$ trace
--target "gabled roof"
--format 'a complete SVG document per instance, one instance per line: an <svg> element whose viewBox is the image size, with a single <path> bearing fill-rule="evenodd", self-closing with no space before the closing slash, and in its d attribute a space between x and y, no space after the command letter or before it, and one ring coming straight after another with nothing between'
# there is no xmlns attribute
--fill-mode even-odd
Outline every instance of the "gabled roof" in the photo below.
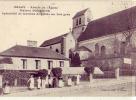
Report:
<svg viewBox="0 0 136 100"><path fill-rule="evenodd" d="M78 41L82 41L95 38L111 34L119 32L126 31L135 27L136 27L136 6L119 12L113 14L99 19L92 21L88 24L86 30L82 33L78 39Z"/></svg>
<svg viewBox="0 0 136 100"><path fill-rule="evenodd" d="M85 13L88 9L89 8L85 9L76 13L73 18L73 19L80 16L85 14Z"/></svg>
<svg viewBox="0 0 136 100"><path fill-rule="evenodd" d="M56 52L46 48L36 47L31 47L25 46L17 45L15 46L14 46L9 49L4 51L5 52L0 53L0 56L9 57L21 57L32 58L36 58L51 59L56 59L63 60L67 60L69 59L64 56L58 53L56 53Z"/></svg>
<svg viewBox="0 0 136 100"><path fill-rule="evenodd" d="M60 43L62 41L63 37L66 37L68 33L67 33L65 34L64 34L60 36L47 40L43 42L40 46L40 47L44 47L49 46L53 44Z"/></svg>

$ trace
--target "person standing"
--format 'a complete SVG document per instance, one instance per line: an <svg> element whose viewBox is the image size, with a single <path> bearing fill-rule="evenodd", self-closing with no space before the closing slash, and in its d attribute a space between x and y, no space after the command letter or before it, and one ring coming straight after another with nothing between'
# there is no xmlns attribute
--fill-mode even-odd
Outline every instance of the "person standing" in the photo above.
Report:
<svg viewBox="0 0 136 100"><path fill-rule="evenodd" d="M30 78L28 81L29 85L29 89L32 90L34 89L34 78L32 74Z"/></svg>
<svg viewBox="0 0 136 100"><path fill-rule="evenodd" d="M68 77L68 86L72 86L72 81L70 77Z"/></svg>
<svg viewBox="0 0 136 100"><path fill-rule="evenodd" d="M49 84L48 80L49 80L48 76L46 76L45 81L45 88L47 88Z"/></svg>
<svg viewBox="0 0 136 100"><path fill-rule="evenodd" d="M9 82L7 80L4 84L3 89L3 93L5 94L9 94L10 93L10 89Z"/></svg>
<svg viewBox="0 0 136 100"><path fill-rule="evenodd" d="M62 88L64 85L63 79L61 77L59 80L59 88Z"/></svg>
<svg viewBox="0 0 136 100"><path fill-rule="evenodd" d="M53 79L53 88L57 87L57 78L55 76Z"/></svg>
<svg viewBox="0 0 136 100"><path fill-rule="evenodd" d="M81 77L78 73L76 81L76 85L79 85L80 83L80 79Z"/></svg>
<svg viewBox="0 0 136 100"><path fill-rule="evenodd" d="M52 88L52 81L53 81L52 77L49 76L48 83L49 81L49 88Z"/></svg>
<svg viewBox="0 0 136 100"><path fill-rule="evenodd" d="M37 82L37 89L40 89L41 87L41 79L42 78L38 77Z"/></svg>

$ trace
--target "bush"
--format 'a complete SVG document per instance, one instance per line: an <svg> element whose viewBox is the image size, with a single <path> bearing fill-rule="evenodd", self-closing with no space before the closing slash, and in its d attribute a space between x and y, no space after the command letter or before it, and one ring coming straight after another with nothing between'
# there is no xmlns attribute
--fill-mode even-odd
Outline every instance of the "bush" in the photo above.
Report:
<svg viewBox="0 0 136 100"><path fill-rule="evenodd" d="M56 77L58 78L62 76L62 69L60 68L53 68L52 70L52 74Z"/></svg>
<svg viewBox="0 0 136 100"><path fill-rule="evenodd" d="M4 71L2 75L3 75L3 80L5 81L9 81L10 85L13 86L14 84L15 79L17 79L17 83L19 83L16 85L23 86L21 85L26 85L27 83L28 78L30 77L30 74L26 72L22 72L13 70L6 70L8 71Z"/></svg>
<svg viewBox="0 0 136 100"><path fill-rule="evenodd" d="M35 75L39 77L40 75L41 78L45 78L48 74L48 71L46 69L43 69L39 70L37 75Z"/></svg>
<svg viewBox="0 0 136 100"><path fill-rule="evenodd" d="M94 72L94 67L85 67L84 70L87 74L89 77L90 74Z"/></svg>

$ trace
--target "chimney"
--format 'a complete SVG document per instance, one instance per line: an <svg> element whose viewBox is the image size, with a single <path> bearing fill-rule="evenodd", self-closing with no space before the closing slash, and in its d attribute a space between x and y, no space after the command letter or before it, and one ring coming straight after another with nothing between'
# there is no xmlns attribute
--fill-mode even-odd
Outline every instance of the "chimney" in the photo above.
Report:
<svg viewBox="0 0 136 100"><path fill-rule="evenodd" d="M27 40L27 46L32 47L37 47L37 41Z"/></svg>

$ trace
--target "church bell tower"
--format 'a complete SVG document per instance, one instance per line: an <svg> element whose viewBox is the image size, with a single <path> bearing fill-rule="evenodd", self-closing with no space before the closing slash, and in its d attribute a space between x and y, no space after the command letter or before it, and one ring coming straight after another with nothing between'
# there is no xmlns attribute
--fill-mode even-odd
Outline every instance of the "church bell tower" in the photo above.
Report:
<svg viewBox="0 0 136 100"><path fill-rule="evenodd" d="M72 32L75 39L76 41L78 38L82 33L83 32L84 32L88 24L91 20L92 19L91 12L89 8L85 9L76 13L73 18L73 25Z"/></svg>

